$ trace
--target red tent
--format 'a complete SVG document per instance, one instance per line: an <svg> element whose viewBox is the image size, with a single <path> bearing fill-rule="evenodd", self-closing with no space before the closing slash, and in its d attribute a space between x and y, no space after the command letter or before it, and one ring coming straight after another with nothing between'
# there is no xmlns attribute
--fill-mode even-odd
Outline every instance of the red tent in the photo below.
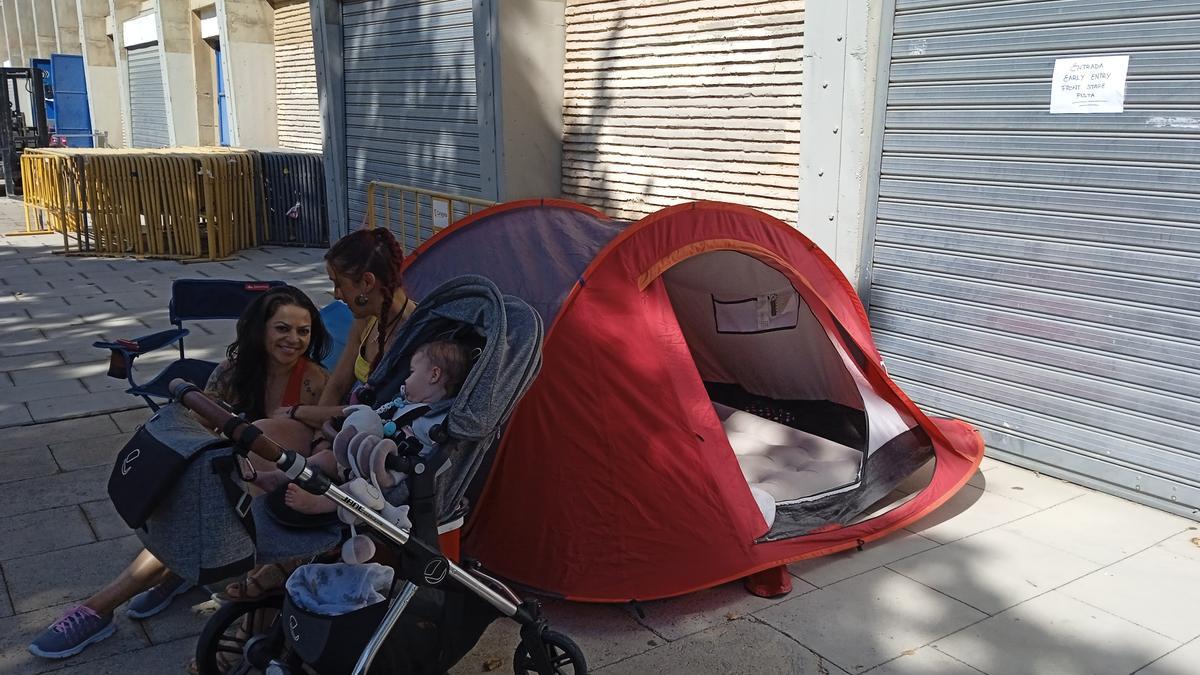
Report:
<svg viewBox="0 0 1200 675"><path fill-rule="evenodd" d="M962 422L927 418L887 376L857 294L829 258L801 233L761 211L726 203L696 202L669 208L627 226L570 202L539 200L499 205L462 220L425 243L408 260L404 279L415 299L445 279L466 272L481 273L538 308L547 324L543 371L511 417L468 526L464 548L501 576L569 598L590 601L644 600L677 595L757 574L757 592L768 594L787 589L783 564L859 546L908 525L943 503L971 477L983 454L979 433ZM937 459L932 482L916 496L880 516L864 519L860 516L932 457Z"/></svg>

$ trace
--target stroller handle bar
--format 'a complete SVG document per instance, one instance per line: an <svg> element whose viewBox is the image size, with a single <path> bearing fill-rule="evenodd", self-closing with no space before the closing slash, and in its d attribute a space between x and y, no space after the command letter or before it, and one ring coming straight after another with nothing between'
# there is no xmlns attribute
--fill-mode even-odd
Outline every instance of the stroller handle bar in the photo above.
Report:
<svg viewBox="0 0 1200 675"><path fill-rule="evenodd" d="M250 430L255 428L243 419L227 411L206 395L199 387L181 378L176 378L168 385L171 396L185 407L195 413L203 420L241 446L268 461L277 462L285 453L285 449L260 432L255 433Z"/></svg>
<svg viewBox="0 0 1200 675"><path fill-rule="evenodd" d="M272 440L242 418L232 414L210 398L198 386L177 377L169 385L171 396L185 407L195 413L205 422L222 433L240 447L278 465L293 479L299 476L305 464L300 457ZM399 472L413 471L413 458L389 454L385 463L387 469Z"/></svg>

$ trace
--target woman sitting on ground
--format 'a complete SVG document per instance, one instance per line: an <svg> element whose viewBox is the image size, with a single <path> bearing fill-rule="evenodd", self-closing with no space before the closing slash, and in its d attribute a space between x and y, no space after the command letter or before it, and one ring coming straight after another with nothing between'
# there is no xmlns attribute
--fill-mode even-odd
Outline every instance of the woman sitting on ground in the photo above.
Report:
<svg viewBox="0 0 1200 675"><path fill-rule="evenodd" d="M258 297L244 311L237 324L237 340L228 347L227 360L218 365L205 388L210 394L227 402L251 419L259 419L280 407L317 404L327 382L327 374L319 364L326 353L329 340L317 309L304 293L290 286L272 288ZM75 655L91 644L107 638L115 631L114 610L129 600L128 617L135 619L145 619L166 609L174 598L190 589L191 585L165 568L150 552L143 550L120 575L98 592L68 612L39 635L29 646L29 652L47 658L64 658Z"/></svg>

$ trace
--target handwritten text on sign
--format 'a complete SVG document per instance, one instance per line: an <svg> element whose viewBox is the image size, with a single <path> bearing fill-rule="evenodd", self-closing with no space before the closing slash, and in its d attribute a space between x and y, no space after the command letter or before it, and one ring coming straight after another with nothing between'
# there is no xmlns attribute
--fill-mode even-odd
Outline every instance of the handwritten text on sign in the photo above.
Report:
<svg viewBox="0 0 1200 675"><path fill-rule="evenodd" d="M1074 58L1061 58L1056 60L1053 75L1050 110L1051 114L1066 113L1123 113L1129 55Z"/></svg>
<svg viewBox="0 0 1200 675"><path fill-rule="evenodd" d="M444 228L449 225L450 219L451 206L448 200L432 198L432 223L435 230Z"/></svg>

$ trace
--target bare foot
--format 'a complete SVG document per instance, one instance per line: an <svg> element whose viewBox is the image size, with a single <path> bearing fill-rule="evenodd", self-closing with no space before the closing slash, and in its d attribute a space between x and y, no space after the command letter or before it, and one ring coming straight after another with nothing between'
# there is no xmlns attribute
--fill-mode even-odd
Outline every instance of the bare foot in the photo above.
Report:
<svg viewBox="0 0 1200 675"><path fill-rule="evenodd" d="M284 472L280 470L267 470L258 472L256 477L252 484L264 493L269 493L288 483L290 480Z"/></svg>
<svg viewBox="0 0 1200 675"><path fill-rule="evenodd" d="M297 485L292 484L287 487L284 497L284 503L290 508L300 513L311 515L325 513L330 513L336 510L337 506L334 502L321 496L314 495L304 490Z"/></svg>

